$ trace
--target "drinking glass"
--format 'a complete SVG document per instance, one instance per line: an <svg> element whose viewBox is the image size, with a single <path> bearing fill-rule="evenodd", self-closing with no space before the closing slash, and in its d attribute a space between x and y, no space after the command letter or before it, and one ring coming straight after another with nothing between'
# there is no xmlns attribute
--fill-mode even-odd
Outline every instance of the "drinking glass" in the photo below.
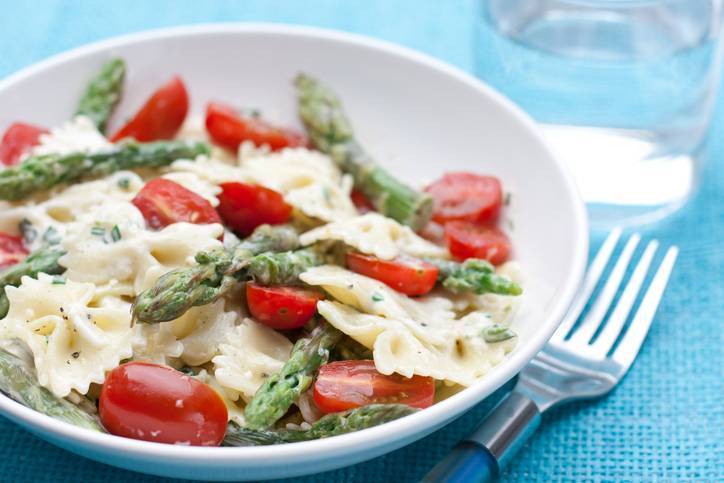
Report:
<svg viewBox="0 0 724 483"><path fill-rule="evenodd" d="M711 118L718 86L721 43L719 33L722 16L722 0L483 0L477 33L476 71L479 76L515 101L540 122L552 148L570 166L589 209L592 226L602 228L617 225L646 223L659 219L682 206L696 188L700 168L701 150Z"/></svg>

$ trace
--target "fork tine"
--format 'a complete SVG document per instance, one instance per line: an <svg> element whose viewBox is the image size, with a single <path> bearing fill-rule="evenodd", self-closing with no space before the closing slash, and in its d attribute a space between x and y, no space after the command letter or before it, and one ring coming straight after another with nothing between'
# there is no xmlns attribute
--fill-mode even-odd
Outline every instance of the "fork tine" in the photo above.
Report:
<svg viewBox="0 0 724 483"><path fill-rule="evenodd" d="M586 345L590 341L606 315L621 284L635 249L640 241L640 235L636 233L630 237L614 266L603 288L583 320L570 339L570 343Z"/></svg>
<svg viewBox="0 0 724 483"><path fill-rule="evenodd" d="M626 372L634 361L647 334L669 279L678 254L678 247L671 247L667 252L632 321L622 340L612 355L612 359L622 367L622 374Z"/></svg>
<svg viewBox="0 0 724 483"><path fill-rule="evenodd" d="M577 320L591 296L614 250L622 231L621 228L615 228L611 232L601 246L594 259L590 265L580 289L567 313L559 327L551 338L551 341L562 341L566 336Z"/></svg>
<svg viewBox="0 0 724 483"><path fill-rule="evenodd" d="M605 357L617 339L627 319L633 305L640 291L645 278L654 255L658 247L658 242L654 240L648 243L644 252L618 302L614 310L608 318L598 336L591 345L591 355L599 357Z"/></svg>

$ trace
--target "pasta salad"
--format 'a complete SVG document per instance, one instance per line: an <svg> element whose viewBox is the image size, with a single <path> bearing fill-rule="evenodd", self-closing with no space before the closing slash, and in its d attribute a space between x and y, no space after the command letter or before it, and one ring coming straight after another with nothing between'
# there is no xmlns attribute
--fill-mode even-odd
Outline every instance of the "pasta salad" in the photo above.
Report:
<svg viewBox="0 0 724 483"><path fill-rule="evenodd" d="M312 77L301 73L294 81L304 133L270 124L259 112L210 101L203 120L188 118L189 92L178 75L157 89L126 124L111 133L107 126L123 91L126 63L113 58L91 79L70 121L51 129L19 122L10 125L0 141L0 372L0 391L39 412L88 429L157 443L237 446L288 443L328 437L371 427L419 411L474 383L514 349L518 336L509 328L522 292L520 270L513 260L510 240L497 224L505 202L502 185L496 177L463 172L448 173L419 191L386 172L355 139L352 127L335 92Z"/></svg>

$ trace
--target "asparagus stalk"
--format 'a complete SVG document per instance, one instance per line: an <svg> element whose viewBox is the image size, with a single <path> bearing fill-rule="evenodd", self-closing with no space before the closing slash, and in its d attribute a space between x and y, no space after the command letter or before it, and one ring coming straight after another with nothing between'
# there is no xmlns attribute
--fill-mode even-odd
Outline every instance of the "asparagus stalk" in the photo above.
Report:
<svg viewBox="0 0 724 483"><path fill-rule="evenodd" d="M190 267L177 269L163 275L152 288L139 294L133 306L133 316L135 320L145 323L156 323L176 319L192 307L208 304L216 300L231 289L246 273L246 269L251 263L254 256L265 252L286 251L296 248L299 244L297 234L290 227L273 227L265 225L256 229L251 236L232 249L220 249L197 254L196 259L197 265ZM256 262L255 269L259 276L270 278L275 274L286 274L297 269L287 269L269 267L270 258L266 257L263 261Z"/></svg>
<svg viewBox="0 0 724 483"><path fill-rule="evenodd" d="M97 431L104 431L97 419L70 402L64 399L55 396L45 388L39 385L35 376L35 369L22 360L4 349L0 349L0 390L18 402L41 413L77 426Z"/></svg>
<svg viewBox="0 0 724 483"><path fill-rule="evenodd" d="M469 259L462 263L446 260L426 258L425 261L437 266L439 270L438 281L448 290L454 293L473 292L477 294L491 293L505 295L519 295L523 292L520 286L506 277L496 274L494 266L485 260L477 259Z"/></svg>
<svg viewBox="0 0 724 483"><path fill-rule="evenodd" d="M341 340L337 343L332 352L331 357L332 360L369 360L373 359L373 353L371 349L369 349L352 338L350 336L344 335Z"/></svg>
<svg viewBox="0 0 724 483"><path fill-rule="evenodd" d="M83 115L91 119L101 133L105 132L108 120L120 99L126 69L125 62L119 58L115 58L104 64L99 72L92 78L78 104L75 115Z"/></svg>
<svg viewBox="0 0 724 483"><path fill-rule="evenodd" d="M51 275L55 275L63 273L66 269L59 265L58 260L65 252L55 247L44 247L33 252L21 262L7 268L0 273L0 319L6 316L9 308L9 304L5 291L5 287L10 286L16 286L20 285L22 276L37 277L38 273L45 273Z"/></svg>
<svg viewBox="0 0 724 483"><path fill-rule="evenodd" d="M315 79L304 74L299 74L296 79L299 112L310 136L316 147L330 156L342 169L353 177L356 188L363 192L379 212L417 230L422 229L430 219L432 208L432 198L428 194L418 192L398 180L376 163L355 140L353 131L339 99L335 93Z"/></svg>
<svg viewBox="0 0 724 483"><path fill-rule="evenodd" d="M300 283L299 275L311 267L323 264L323 259L316 250L309 248L298 250L279 253L269 252L258 255L253 257L246 268L246 275L261 285L295 285Z"/></svg>
<svg viewBox="0 0 724 483"><path fill-rule="evenodd" d="M335 413L324 416L316 422L308 430L258 430L247 428L243 428L234 423L229 424L225 438L222 444L226 446L244 446L276 444L305 441L335 436L368 428L388 422L415 413L417 409L401 404L373 404L353 409L345 412Z"/></svg>
<svg viewBox="0 0 724 483"><path fill-rule="evenodd" d="M284 365L279 373L270 376L257 391L252 399L246 407L244 412L248 427L252 429L261 429L268 428L280 419L303 392L309 388L319 367L328 361L330 351L342 336L341 332L329 324L323 324L311 338L299 340L295 345L289 359Z"/></svg>
<svg viewBox="0 0 724 483"><path fill-rule="evenodd" d="M38 191L44 190L60 184L76 181L87 176L102 176L121 170L165 166L179 159L193 159L197 156L210 153L208 144L185 141L164 141L148 143L138 143L130 141L119 145L110 150L96 153L75 153L63 155L52 154L27 158L21 165L0 171L0 199L13 201L22 199Z"/></svg>

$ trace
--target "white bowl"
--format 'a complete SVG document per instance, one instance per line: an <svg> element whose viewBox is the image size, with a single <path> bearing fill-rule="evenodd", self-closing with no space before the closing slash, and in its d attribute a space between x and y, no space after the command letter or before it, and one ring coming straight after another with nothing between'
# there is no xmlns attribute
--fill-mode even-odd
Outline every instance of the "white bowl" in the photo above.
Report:
<svg viewBox="0 0 724 483"><path fill-rule="evenodd" d="M115 121L124 119L148 96L151 89L177 72L184 78L192 96L193 110L199 113L210 98L258 108L275 121L298 124L291 80L301 70L319 77L340 93L360 140L378 160L410 183L423 183L453 169L495 174L514 195L505 216L515 221L511 231L516 255L527 277L523 308L515 322L520 344L510 356L475 385L426 410L379 427L329 439L267 447L231 448L186 447L143 442L79 429L36 412L0 395L0 408L4 415L50 442L84 456L127 469L172 477L232 480L287 477L328 470L370 459L420 439L465 412L515 375L536 354L556 328L576 290L584 270L588 246L584 206L566 169L549 153L532 121L498 93L455 68L401 47L358 36L310 28L253 24L185 27L131 35L83 47L39 63L0 82L0 131L16 119L53 127L69 118L88 77L110 56L123 56L129 65L126 91Z"/></svg>

